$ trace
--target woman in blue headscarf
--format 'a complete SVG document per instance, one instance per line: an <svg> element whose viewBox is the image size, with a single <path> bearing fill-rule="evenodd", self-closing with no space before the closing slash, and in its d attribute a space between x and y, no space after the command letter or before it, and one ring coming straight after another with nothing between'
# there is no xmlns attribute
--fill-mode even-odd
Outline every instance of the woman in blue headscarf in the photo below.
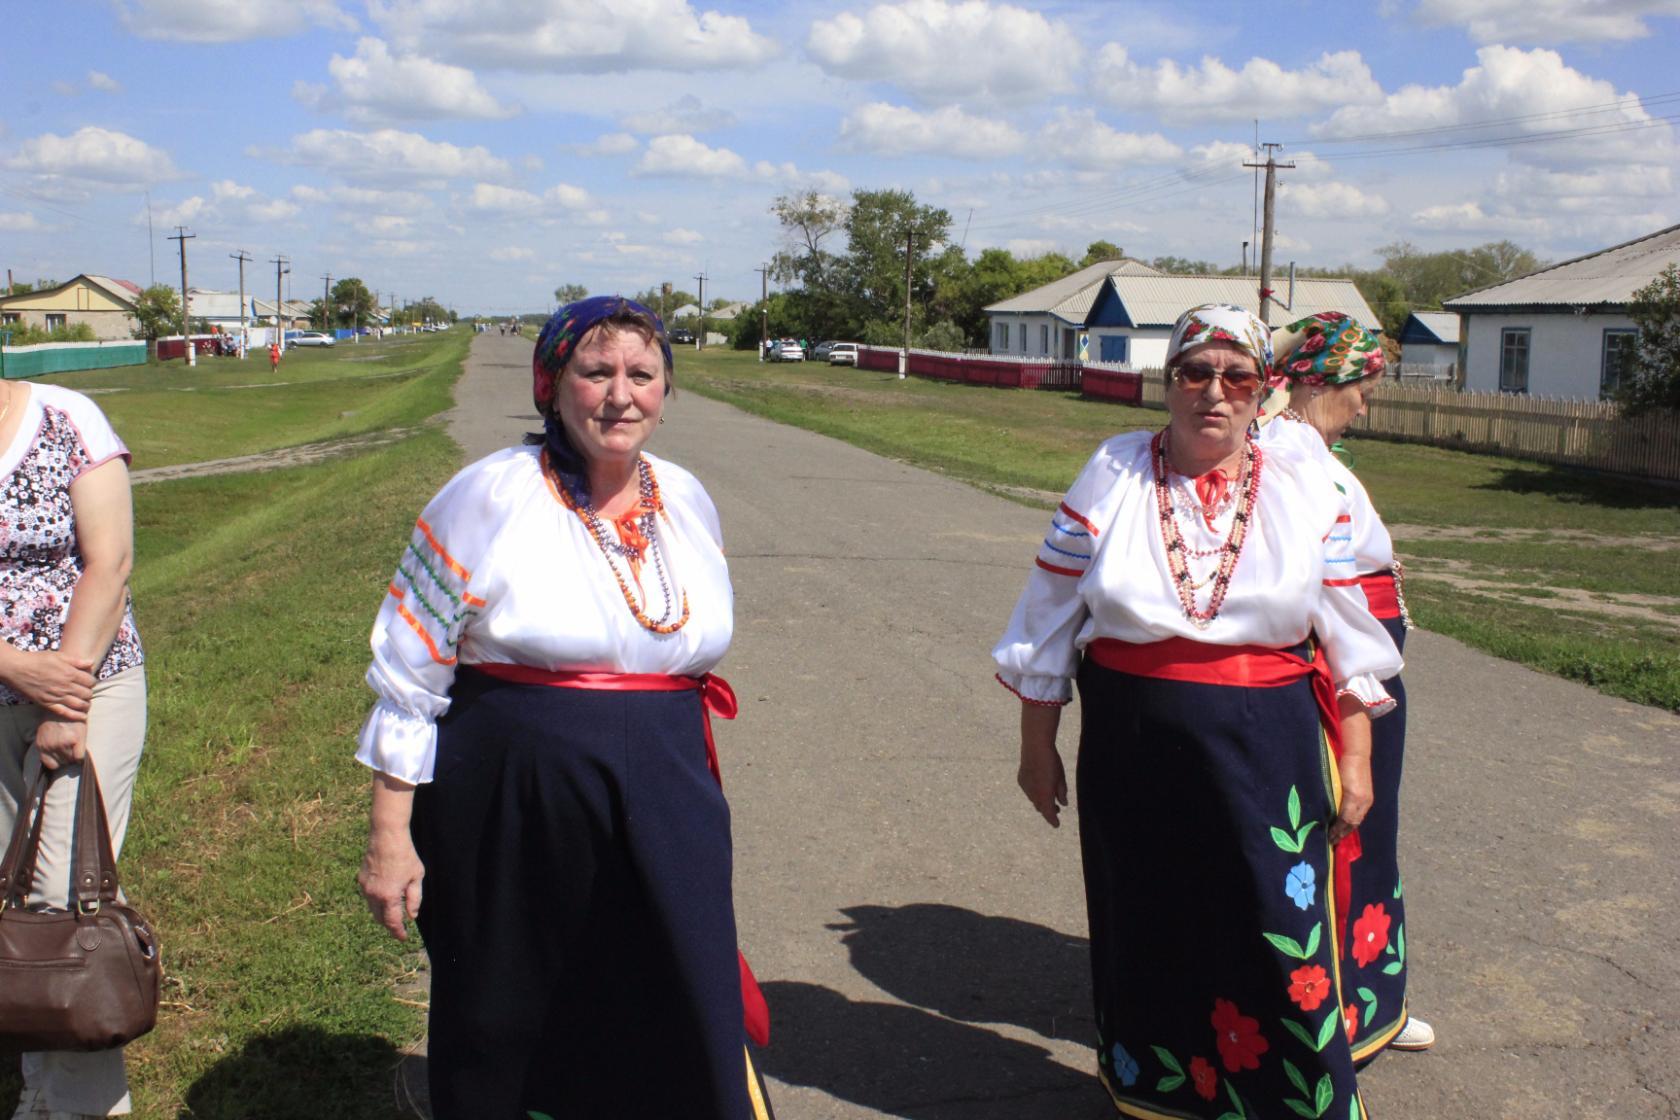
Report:
<svg viewBox="0 0 1680 1120"><path fill-rule="evenodd" d="M358 759L374 770L371 836L358 880L376 920L406 940L405 918L416 918L433 967L427 1066L437 1120L518 1117L675 1116L746 1120L768 1114L744 1037L765 1041L767 1013L735 944L728 809L719 786L709 716L735 714L729 686L711 674L732 639L732 594L715 506L692 474L644 452L672 386L672 356L662 322L644 306L616 297L596 297L562 307L541 332L533 358L533 395L545 432L464 468L419 517L374 627L368 681L378 699L361 732Z"/></svg>

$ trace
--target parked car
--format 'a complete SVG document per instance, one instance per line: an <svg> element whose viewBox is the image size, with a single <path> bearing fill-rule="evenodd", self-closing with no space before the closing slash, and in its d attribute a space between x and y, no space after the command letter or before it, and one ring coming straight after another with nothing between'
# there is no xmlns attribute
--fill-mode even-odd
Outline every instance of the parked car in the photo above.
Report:
<svg viewBox="0 0 1680 1120"><path fill-rule="evenodd" d="M336 339L331 335L320 332L301 332L290 339L288 345L293 346L306 346L329 347L336 345Z"/></svg>
<svg viewBox="0 0 1680 1120"><path fill-rule="evenodd" d="M773 342L769 360L784 362L805 361L804 347L797 339L788 338Z"/></svg>
<svg viewBox="0 0 1680 1120"><path fill-rule="evenodd" d="M835 342L831 340L818 342L812 349L809 356L812 361L827 361Z"/></svg>
<svg viewBox="0 0 1680 1120"><path fill-rule="evenodd" d="M832 366L842 364L856 366L858 361L859 344L848 342L836 342L831 345L827 359Z"/></svg>
<svg viewBox="0 0 1680 1120"><path fill-rule="evenodd" d="M692 330L685 328L674 328L669 333L669 341L673 344L693 345L697 338Z"/></svg>

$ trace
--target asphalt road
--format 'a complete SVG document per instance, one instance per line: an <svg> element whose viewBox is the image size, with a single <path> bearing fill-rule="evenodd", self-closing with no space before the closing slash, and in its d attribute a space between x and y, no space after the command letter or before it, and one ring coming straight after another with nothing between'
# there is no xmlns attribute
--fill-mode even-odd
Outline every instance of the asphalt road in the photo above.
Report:
<svg viewBox="0 0 1680 1120"><path fill-rule="evenodd" d="M736 593L736 643L721 668L743 701L740 719L717 729L736 842L736 899L742 942L772 1003L773 1044L760 1055L782 1119L1050 1120L1114 1115L1095 1080L1075 815L1052 832L1013 785L1017 701L992 681L989 652L1022 586L1047 515L926 472L680 392L649 449L694 470L719 505ZM1430 1054L1385 1054L1361 1078L1376 1117L1538 1120L1680 1117L1680 719L1491 658L1437 634L1412 635L1406 677L1412 704L1402 837L1414 1012L1434 1024L1442 1040ZM529 342L489 335L476 338L450 427L471 458L509 444L529 429ZM1071 763L1077 708L1064 720L1064 755Z"/></svg>

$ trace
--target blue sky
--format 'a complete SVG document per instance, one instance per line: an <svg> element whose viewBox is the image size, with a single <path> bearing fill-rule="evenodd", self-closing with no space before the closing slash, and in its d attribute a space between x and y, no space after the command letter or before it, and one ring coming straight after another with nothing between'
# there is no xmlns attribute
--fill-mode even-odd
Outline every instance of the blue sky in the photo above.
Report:
<svg viewBox="0 0 1680 1120"><path fill-rule="evenodd" d="M1434 250L1508 238L1556 260L1680 222L1673 177L1680 160L1680 0L1383 0L1379 3L1115 2L1017 5L976 0L894 0L877 4L539 0L26 0L8 6L8 58L0 79L0 263L22 280L94 272L146 283L178 281L174 226L187 226L193 286L234 289L239 249L256 257L247 284L271 292L275 255L290 257L294 295L313 297L324 275L355 276L400 299L432 295L465 313L543 310L559 282L624 292L708 274L708 295L756 298L759 267L782 243L769 207L779 193L899 187L950 211L963 248L1079 254L1099 237L1144 258L1167 254L1234 264L1253 228L1254 176L1241 168L1255 138L1282 142L1277 259L1319 266L1375 263L1377 247L1403 239Z"/></svg>

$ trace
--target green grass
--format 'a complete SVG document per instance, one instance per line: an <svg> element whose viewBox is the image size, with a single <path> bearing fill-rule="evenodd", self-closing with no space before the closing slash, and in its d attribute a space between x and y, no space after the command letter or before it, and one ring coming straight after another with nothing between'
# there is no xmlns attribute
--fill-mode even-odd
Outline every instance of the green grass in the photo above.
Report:
<svg viewBox="0 0 1680 1120"><path fill-rule="evenodd" d="M1485 651L1592 685L1615 695L1680 711L1680 629L1633 618L1554 609L1552 588L1673 597L1680 586L1680 550L1644 547L1680 538L1680 490L1542 464L1362 438L1351 443L1357 471L1395 534L1401 558L1459 561L1468 577L1509 585L1510 594L1482 594L1421 577L1411 581L1414 616L1421 625L1455 636ZM752 353L713 350L678 355L678 384L770 419L803 427L1047 507L1066 488L1098 442L1118 431L1162 426L1163 412L1085 401L1067 393L996 390L815 364L759 364ZM1547 539L1558 531L1617 539ZM1539 530L1502 540L1494 530ZM1451 540L1432 535L1433 530L1457 530Z"/></svg>
<svg viewBox="0 0 1680 1120"><path fill-rule="evenodd" d="M127 1050L137 1118L395 1117L392 1080L399 1049L423 1031L421 1012L394 999L393 982L418 962L418 950L392 941L368 916L353 881L366 831L367 771L352 759L354 735L370 699L363 684L368 630L416 512L458 466L458 450L434 424L397 442L315 466L176 481L136 488L135 612L147 650L151 725L122 866L125 889L160 929L167 978L159 1027ZM413 425L445 405L463 347L452 342L416 350L403 376L366 383L336 376L325 360L299 385L334 386L382 425ZM208 391L219 442L241 453L273 444L259 434L243 447L230 441L241 421ZM11 1109L16 1077L0 1077L0 1116ZM308 398L319 412L332 412L324 398Z"/></svg>
<svg viewBox="0 0 1680 1120"><path fill-rule="evenodd" d="M265 352L246 359L206 358L191 370L179 363L155 364L80 374L65 374L46 379L80 391L97 390L95 398L132 450L136 469L210 460L412 425L449 406L448 384L471 339L470 331L454 331L287 352L277 374L271 374Z"/></svg>

